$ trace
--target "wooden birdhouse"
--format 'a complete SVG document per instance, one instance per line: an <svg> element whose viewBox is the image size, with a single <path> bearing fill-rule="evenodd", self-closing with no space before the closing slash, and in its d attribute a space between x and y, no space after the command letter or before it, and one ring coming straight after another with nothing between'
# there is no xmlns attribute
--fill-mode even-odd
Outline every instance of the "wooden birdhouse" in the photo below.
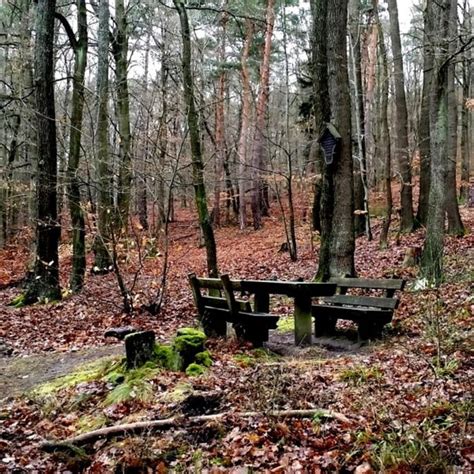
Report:
<svg viewBox="0 0 474 474"><path fill-rule="evenodd" d="M335 157L339 152L339 145L341 140L341 136L335 127L330 123L326 123L324 129L321 134L317 141L319 143L324 155L325 164L329 165L333 163Z"/></svg>

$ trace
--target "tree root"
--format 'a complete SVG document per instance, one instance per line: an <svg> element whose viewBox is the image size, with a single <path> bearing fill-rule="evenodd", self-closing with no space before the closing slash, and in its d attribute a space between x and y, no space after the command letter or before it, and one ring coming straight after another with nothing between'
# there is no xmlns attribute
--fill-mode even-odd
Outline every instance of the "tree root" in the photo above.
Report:
<svg viewBox="0 0 474 474"><path fill-rule="evenodd" d="M229 412L217 414L188 417L177 416L165 419L144 421L112 426L99 429L73 437L63 441L48 441L41 444L40 447L43 451L51 452L64 449L69 449L73 446L81 445L91 443L101 439L107 439L145 432L150 432L161 431L188 424L204 423L211 421L220 421L228 417L235 417L246 418L262 416L267 416L273 418L295 417L302 418L317 416L335 419L343 423L350 424L351 420L343 414L327 410L317 409L309 409L305 410L280 410L265 412Z"/></svg>

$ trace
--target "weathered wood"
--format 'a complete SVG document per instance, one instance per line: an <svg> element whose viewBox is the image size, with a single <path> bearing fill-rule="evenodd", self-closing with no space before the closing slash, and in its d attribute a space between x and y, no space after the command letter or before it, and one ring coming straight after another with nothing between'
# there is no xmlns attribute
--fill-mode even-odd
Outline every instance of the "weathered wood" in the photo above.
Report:
<svg viewBox="0 0 474 474"><path fill-rule="evenodd" d="M331 278L330 282L334 283L340 288L345 288L350 289L350 288L373 289L394 290L398 290L403 291L405 284L405 280L399 279L379 279L381 280L373 279L345 278Z"/></svg>
<svg viewBox="0 0 474 474"><path fill-rule="evenodd" d="M125 347L127 363L127 369L133 369L138 367L153 359L154 355L155 341L155 335L153 331L143 331L129 334L125 337Z"/></svg>
<svg viewBox="0 0 474 474"><path fill-rule="evenodd" d="M377 297L367 296L335 295L330 297L326 297L322 299L323 303L328 304L340 305L357 306L368 307L393 310L397 308L399 301L398 299L394 298Z"/></svg>
<svg viewBox="0 0 474 474"><path fill-rule="evenodd" d="M365 320L371 320L384 322L385 324L390 322L394 311L373 308L353 307L345 307L333 305L319 305L313 305L312 311L314 315L317 316L333 317L339 319L347 319L357 322Z"/></svg>
<svg viewBox="0 0 474 474"><path fill-rule="evenodd" d="M299 295L295 297L294 311L295 333L295 344L304 346L305 345L311 345L312 319L311 297L304 295Z"/></svg>

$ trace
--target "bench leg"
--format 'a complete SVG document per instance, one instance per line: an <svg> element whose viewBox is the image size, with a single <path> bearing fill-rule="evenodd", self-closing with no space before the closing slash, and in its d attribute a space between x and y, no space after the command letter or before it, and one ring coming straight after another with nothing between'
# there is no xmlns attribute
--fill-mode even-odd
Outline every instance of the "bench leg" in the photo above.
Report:
<svg viewBox="0 0 474 474"><path fill-rule="evenodd" d="M375 339L380 338L383 330L384 323L376 322L360 321L358 324L358 336L359 340L371 340Z"/></svg>
<svg viewBox="0 0 474 474"><path fill-rule="evenodd" d="M201 323L205 334L209 337L225 337L227 334L227 324L225 319L219 318L214 316L206 311L201 319Z"/></svg>
<svg viewBox="0 0 474 474"><path fill-rule="evenodd" d="M334 336L336 332L335 330L337 321L337 318L332 317L328 316L315 315L315 337Z"/></svg>

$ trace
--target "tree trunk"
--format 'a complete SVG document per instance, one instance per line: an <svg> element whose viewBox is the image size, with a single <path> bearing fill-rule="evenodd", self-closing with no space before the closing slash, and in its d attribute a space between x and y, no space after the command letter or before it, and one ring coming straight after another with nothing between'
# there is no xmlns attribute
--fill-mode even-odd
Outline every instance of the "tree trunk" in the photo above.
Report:
<svg viewBox="0 0 474 474"><path fill-rule="evenodd" d="M253 38L253 22L248 18L245 22L246 27L246 31L242 53L240 60L242 84L242 108L240 117L240 129L239 144L237 150L237 155L239 163L239 219L240 229L245 229L247 225L247 154L249 143L250 100L250 77L247 62L249 55L250 48Z"/></svg>
<svg viewBox="0 0 474 474"><path fill-rule="evenodd" d="M382 227L380 237L380 248L385 250L388 246L388 236L391 220L392 209L393 205L391 185L391 147L388 120L389 75L388 74L387 57L384 37L378 14L377 15L377 23L379 39L378 46L378 87L380 96L379 115L379 140L380 144L379 148L380 152L380 156L384 158L384 176L385 184L386 206L385 215L383 219Z"/></svg>
<svg viewBox="0 0 474 474"><path fill-rule="evenodd" d="M394 67L395 99L396 121L395 132L396 130L396 150L398 157L400 171L401 185L401 215L400 228L401 232L411 232L414 227L414 223L412 203L412 182L409 156L408 135L408 121L403 68L403 64L398 15L397 0L388 0L388 5L390 17L390 33L392 48Z"/></svg>
<svg viewBox="0 0 474 474"><path fill-rule="evenodd" d="M126 228L128 223L128 216L130 203L131 187L131 143L129 98L127 72L128 66L128 43L127 20L124 4L124 0L115 0L116 20L116 29L114 39L112 46L115 62L117 101L118 129L120 138L119 147L119 173L117 198L118 212L120 220L119 224L121 228Z"/></svg>
<svg viewBox="0 0 474 474"><path fill-rule="evenodd" d="M420 118L418 126L420 165L420 177L419 198L417 214L417 222L421 225L426 226L428 210L428 204L430 184L430 170L431 166L430 147L430 92L433 64L433 60L427 32L431 30L430 17L427 12L426 6L423 13L424 24L423 39L424 44L423 49L423 79Z"/></svg>
<svg viewBox="0 0 474 474"><path fill-rule="evenodd" d="M462 113L461 158L461 179L460 198L461 202L468 202L470 171L470 163L472 151L472 144L469 137L469 123L470 115L467 107L466 102L472 95L470 91L472 78L471 70L473 62L472 55L472 48L463 53L462 70ZM472 30L472 19L468 1L464 0L463 11L464 18L463 21L463 33L466 39Z"/></svg>
<svg viewBox="0 0 474 474"><path fill-rule="evenodd" d="M365 124L364 101L362 85L361 59L360 6L360 0L351 0L349 3L349 38L350 52L354 97L354 102L355 130L357 138L357 162L354 187L354 206L356 210L354 221L355 232L357 236L366 234L368 241L372 239L369 217L369 211L367 175L367 167L365 137Z"/></svg>
<svg viewBox="0 0 474 474"><path fill-rule="evenodd" d="M446 207L448 223L448 233L452 235L461 236L464 234L464 227L460 216L457 198L456 173L458 112L457 101L457 96L455 84L455 62L451 61L448 67L448 145L447 171L446 194ZM449 28L449 55L452 56L456 54L458 44L457 37L458 32L457 23L457 0L451 0Z"/></svg>
<svg viewBox="0 0 474 474"><path fill-rule="evenodd" d="M68 22L62 20L74 51L74 67L71 120L70 126L69 155L67 167L68 195L69 207L71 218L73 254L72 261L72 269L70 279L70 287L73 292L79 292L83 287L86 264L85 229L84 213L81 202L80 182L77 176L81 151L82 126L84 103L84 84L87 59L87 45L88 41L87 26L87 13L85 0L77 0L77 9L78 38L76 39Z"/></svg>
<svg viewBox="0 0 474 474"><path fill-rule="evenodd" d="M37 182L36 250L34 272L26 291L25 302L29 303L34 302L39 298L53 300L61 299L61 293L59 279L59 269L58 248L60 229L57 219L57 154L54 91L54 62L53 58L54 42L54 24L56 0L38 0L36 27L36 36L34 57L37 141L38 157Z"/></svg>
<svg viewBox="0 0 474 474"><path fill-rule="evenodd" d="M450 4L451 0L429 0L427 5L428 15L432 15L433 30L429 32L434 61L433 73L431 82L430 105L431 158L432 162L427 227L421 266L422 272L429 282L440 285L443 275L443 260L446 178L447 174L446 165L446 159L448 152L448 65L447 61L448 57Z"/></svg>
<svg viewBox="0 0 474 474"><path fill-rule="evenodd" d="M275 0L267 0L265 37L263 55L260 70L260 79L259 90L256 109L256 118L252 157L253 175L252 206L253 224L255 229L259 229L262 225L262 215L269 210L264 207L269 205L268 200L265 195L267 191L262 175L265 164L264 154L265 156L264 133L268 102L269 92L270 66L270 61L273 31L275 15Z"/></svg>
<svg viewBox="0 0 474 474"><path fill-rule="evenodd" d="M173 0L175 7L178 12L181 26L182 48L182 65L184 89L184 97L186 105L191 148L193 176L193 184L195 192L195 200L198 213L199 221L206 249L208 274L212 277L217 277L218 273L217 264L217 255L214 234L208 210L207 200L203 174L204 172L204 167L202 155L202 148L198 114L196 110L194 92L194 85L191 67L191 44L189 23L185 5L182 0Z"/></svg>
<svg viewBox="0 0 474 474"><path fill-rule="evenodd" d="M321 221L322 227L320 258L317 279L324 280L331 276L351 276L355 274L354 259L353 193L353 165L351 147L351 128L350 99L347 64L346 37L347 9L347 1L328 0L327 4L326 33L327 74L331 122L337 129L341 137L339 152L331 165L323 164L324 171L321 210Z"/></svg>
<svg viewBox="0 0 474 474"><path fill-rule="evenodd" d="M108 78L109 62L108 58L109 50L109 5L108 0L101 0L99 4L98 49L97 84L98 107L97 130L97 148L96 153L98 176L98 200L97 204L98 214L97 232L94 244L95 259L94 272L101 273L110 271L112 262L108 247L113 206L111 187L112 182L110 169L108 121L108 105L109 89Z"/></svg>
<svg viewBox="0 0 474 474"><path fill-rule="evenodd" d="M215 172L214 205L212 213L214 226L220 226L220 200L221 188L224 171L224 163L226 159L225 138L225 115L224 108L225 102L226 80L227 75L226 70L223 66L226 56L226 43L225 41L226 35L227 14L224 10L220 23L222 27L221 43L219 54L219 59L221 70L218 80L217 93L217 99L215 113L215 142L216 149Z"/></svg>
<svg viewBox="0 0 474 474"><path fill-rule="evenodd" d="M144 75L144 99L146 106L142 108L139 120L140 126L140 143L138 146L139 150L138 163L139 174L138 181L137 197L138 213L140 224L144 230L148 230L148 216L147 167L149 144L149 127L152 111L152 104L148 92L149 59L150 53L150 33L146 36Z"/></svg>

